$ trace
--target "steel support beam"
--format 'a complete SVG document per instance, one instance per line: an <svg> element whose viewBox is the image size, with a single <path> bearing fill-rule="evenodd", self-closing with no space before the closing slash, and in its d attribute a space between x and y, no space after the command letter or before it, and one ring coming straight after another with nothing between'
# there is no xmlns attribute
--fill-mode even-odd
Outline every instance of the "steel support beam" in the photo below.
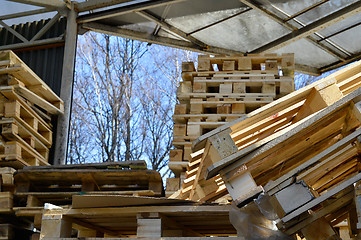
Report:
<svg viewBox="0 0 361 240"><path fill-rule="evenodd" d="M118 4L120 4L132 1L133 0L87 0L89 1L79 2L75 7L76 11L81 12L88 11L100 8L111 6Z"/></svg>
<svg viewBox="0 0 361 240"><path fill-rule="evenodd" d="M131 12L144 10L150 8L162 6L164 5L177 3L186 0L152 0L154 1L149 1L137 3L132 5L121 7L116 8L99 12L85 15L78 18L78 23L83 23L90 22L107 18L118 16L124 14L131 13Z"/></svg>
<svg viewBox="0 0 361 240"><path fill-rule="evenodd" d="M306 74L315 76L319 76L321 74L318 68L313 67L305 65L299 64L295 64L295 70L296 72Z"/></svg>
<svg viewBox="0 0 361 240"><path fill-rule="evenodd" d="M40 9L27 11L16 13L4 15L0 16L0 20L5 20L15 18L27 16L39 14L49 12L53 11L52 10L45 8Z"/></svg>
<svg viewBox="0 0 361 240"><path fill-rule="evenodd" d="M140 11L136 12L136 13L145 18L157 24L163 28L168 30L174 33L184 39L188 40L193 43L205 49L207 48L207 45L201 41L191 36L179 29L163 21L158 17L145 10L144 11Z"/></svg>
<svg viewBox="0 0 361 240"><path fill-rule="evenodd" d="M136 40L146 42L158 44L170 47L179 48L187 50L194 51L202 53L215 54L243 54L242 52L210 46L209 45L207 49L203 49L197 45L190 42L175 39L159 36L155 36L151 34L120 28L96 23L85 23L81 25L83 29L122 37Z"/></svg>
<svg viewBox="0 0 361 240"><path fill-rule="evenodd" d="M33 47L43 45L52 44L57 43L64 42L64 41L63 37L58 37L54 38L51 38L40 40L24 43L19 43L7 45L0 46L0 51L5 50L11 50L15 49Z"/></svg>
<svg viewBox="0 0 361 240"><path fill-rule="evenodd" d="M52 9L57 9L66 7L66 5L63 1L57 0L45 0L47 1L41 0L6 0L9 1L16 2L25 4L37 6L44 7Z"/></svg>
<svg viewBox="0 0 361 240"><path fill-rule="evenodd" d="M74 9L74 3L72 3L70 9L67 14L67 22L65 38L65 46L64 55L62 76L60 97L64 102L64 115L58 117L58 122L57 126L55 143L54 164L56 165L65 164L67 155L67 151L69 131L70 120L71 114L71 105L73 89L74 71L75 60L76 54L77 32L77 28L78 26L76 21L77 13Z"/></svg>
<svg viewBox="0 0 361 240"><path fill-rule="evenodd" d="M322 73L338 68L350 63L354 62L355 61L361 60L361 52L360 52L358 53L357 53L352 56L345 61L343 62L336 62L331 64L327 66L322 67L318 70L320 70L320 73Z"/></svg>
<svg viewBox="0 0 361 240"><path fill-rule="evenodd" d="M58 12L41 30L29 41L32 42L39 39L40 38L56 23L61 16Z"/></svg>
<svg viewBox="0 0 361 240"><path fill-rule="evenodd" d="M302 28L296 30L265 45L252 51L252 53L258 53L268 51L273 51L285 46L291 43L306 37L338 22L342 20L360 12L361 10L361 1L358 1L344 8L318 20Z"/></svg>
<svg viewBox="0 0 361 240"><path fill-rule="evenodd" d="M30 41L28 40L23 36L19 33L14 30L14 29L9 26L1 20L0 21L0 25L2 25L2 26L16 37L22 41L26 43Z"/></svg>
<svg viewBox="0 0 361 240"><path fill-rule="evenodd" d="M240 0L242 3L248 6L262 14L268 17L274 21L278 23L289 30L294 31L299 29L288 23L283 19L279 17L275 14L260 6L252 0ZM345 59L337 53L337 52L330 48L322 44L321 44L316 40L310 36L307 36L305 39L311 43L327 52L342 61Z"/></svg>

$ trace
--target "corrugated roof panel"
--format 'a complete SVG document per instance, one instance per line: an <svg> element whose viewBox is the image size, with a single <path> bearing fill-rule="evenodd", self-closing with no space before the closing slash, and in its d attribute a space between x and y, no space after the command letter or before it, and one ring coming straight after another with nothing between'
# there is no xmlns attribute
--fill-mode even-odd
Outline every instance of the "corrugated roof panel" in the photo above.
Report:
<svg viewBox="0 0 361 240"><path fill-rule="evenodd" d="M49 85L56 94L60 94L61 79L64 51L64 43L57 43L57 44L38 46L20 49L14 49L14 51L33 71ZM51 19L11 26L17 31L29 40ZM66 19L60 18L40 39L52 38L60 36L65 33L66 23ZM22 42L12 34L8 32L5 28L0 28L0 46L18 43Z"/></svg>

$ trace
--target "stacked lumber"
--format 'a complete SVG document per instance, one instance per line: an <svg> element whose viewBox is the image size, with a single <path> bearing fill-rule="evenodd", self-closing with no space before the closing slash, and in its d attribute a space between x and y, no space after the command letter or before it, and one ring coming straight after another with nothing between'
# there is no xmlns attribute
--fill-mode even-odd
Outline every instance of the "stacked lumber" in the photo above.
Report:
<svg viewBox="0 0 361 240"><path fill-rule="evenodd" d="M179 103L175 106L173 136L173 144L176 149L170 150L169 167L176 176L167 180L167 191L168 195L179 189L187 178L198 169L199 158L191 158L191 145L193 140L214 129L249 113L258 108L294 91L294 54L250 54L246 55L224 56L219 55L214 57L202 54L198 58L198 66L196 70L193 62L182 62L182 80L177 92Z"/></svg>
<svg viewBox="0 0 361 240"><path fill-rule="evenodd" d="M49 148L52 146L52 133L51 116L55 114L63 114L63 102L42 80L11 51L0 51L0 123L1 127L0 146L0 166L9 166L17 169L26 166L48 165Z"/></svg>
<svg viewBox="0 0 361 240"><path fill-rule="evenodd" d="M302 236L308 240L319 239L339 238L339 232L335 231L335 227L341 228L340 223L346 221L351 238L360 233L361 225L360 191L361 177L360 169L361 117L361 60L327 77L258 109L247 115L202 136L193 143L193 150L204 153L200 159L200 166L191 188L193 200L200 200L205 188L220 178L237 206L242 207L257 198L267 202L267 211L272 210L279 220L278 228L292 237ZM213 189L213 194L219 189Z"/></svg>
<svg viewBox="0 0 361 240"><path fill-rule="evenodd" d="M43 213L40 236L40 239L51 239L55 240L76 239L127 239L159 239L167 240L178 239L193 240L202 239L223 240L227 239L231 236L235 237L237 233L229 219L230 205L208 204L199 204L189 201L174 199L148 197L91 195L73 196L73 206L69 209L49 210Z"/></svg>
<svg viewBox="0 0 361 240"><path fill-rule="evenodd" d="M198 59L198 66L195 72L194 62L183 62L182 67L182 81L177 92L179 103L175 107L173 118L174 122L173 135L173 145L177 148L170 151L169 168L175 173L175 178L168 179L167 190L177 190L183 185L182 195L189 195L190 179L198 170L200 156L191 157L191 143L200 136L220 126L246 115L256 109L294 91L294 54L250 54L246 56L218 56L212 57L205 55L200 55ZM215 185L222 186L222 181L220 177ZM225 194L225 187L218 194Z"/></svg>

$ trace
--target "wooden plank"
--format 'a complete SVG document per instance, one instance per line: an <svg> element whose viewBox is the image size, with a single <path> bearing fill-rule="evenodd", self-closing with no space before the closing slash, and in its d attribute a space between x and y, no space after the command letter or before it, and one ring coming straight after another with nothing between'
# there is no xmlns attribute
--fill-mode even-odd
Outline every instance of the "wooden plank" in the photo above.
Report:
<svg viewBox="0 0 361 240"><path fill-rule="evenodd" d="M325 86L325 87L336 83L335 79L331 79L325 78L309 85L277 100L273 101L273 102L254 111L246 116L239 119L235 122L230 123L217 129L213 131L203 135L195 141L193 143L193 147L196 151L204 147L205 141L207 138L215 134L220 131L223 131L224 129L231 128L233 132L246 128L254 123L258 122L267 117L274 115L283 110L293 105L306 99L309 94L315 86L321 85Z"/></svg>
<svg viewBox="0 0 361 240"><path fill-rule="evenodd" d="M301 231L304 237L308 240L330 239L335 238L337 239L337 234L330 224L323 218L321 218L304 227Z"/></svg>
<svg viewBox="0 0 361 240"><path fill-rule="evenodd" d="M287 128L280 131L248 147L243 149L232 155L226 158L225 158L209 167L207 176L211 177L213 175L218 171L226 166L231 164L237 161L239 165L244 164L252 159L260 158L266 154L266 152L272 149L278 148L282 146L280 143L287 141L291 138L295 136L298 132L306 129L309 127L315 128L321 119L325 118L328 116L330 116L340 109L347 107L350 103L351 100L358 98L361 94L361 89L359 89L346 96L329 107L320 111L317 113L301 120L293 124Z"/></svg>
<svg viewBox="0 0 361 240"><path fill-rule="evenodd" d="M344 147L354 141L355 138L361 134L361 129L359 129L342 139L338 142L320 153L306 162L295 168L283 175L281 177L274 181L269 182L264 188L268 192L280 185L283 182L287 181L287 179L291 178L298 173L303 171L309 167L310 166L321 161L322 159L327 158L331 156ZM315 168L319 168L321 166L317 164ZM270 193L273 194L274 192Z"/></svg>
<svg viewBox="0 0 361 240"><path fill-rule="evenodd" d="M21 96L27 99L31 102L37 105L46 111L50 113L55 115L59 115L63 114L63 110L60 109L56 106L59 106L59 102L51 103L40 97L31 91L26 88L19 85L15 85L13 86L9 86L9 88L15 89L16 92Z"/></svg>

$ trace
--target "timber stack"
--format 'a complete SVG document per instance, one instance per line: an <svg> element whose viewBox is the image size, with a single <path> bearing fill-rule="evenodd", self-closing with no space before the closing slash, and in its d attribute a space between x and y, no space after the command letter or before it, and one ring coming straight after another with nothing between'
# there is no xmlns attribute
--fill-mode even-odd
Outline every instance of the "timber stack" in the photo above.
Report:
<svg viewBox="0 0 361 240"><path fill-rule="evenodd" d="M16 197L16 188L13 176L17 170L27 166L35 166L48 165L49 150L52 144L52 132L51 117L54 115L59 115L63 114L63 101L19 58L11 51L0 51L0 127L1 131L0 140L0 174L1 178L0 185L0 239L29 239L33 232L28 221L15 216L13 209L22 200Z"/></svg>
<svg viewBox="0 0 361 240"><path fill-rule="evenodd" d="M182 80L177 92L177 96L179 103L175 106L173 136L173 143L175 149L170 150L169 167L175 174L175 178L168 178L166 193L169 196L181 188L184 180L196 171L200 158L191 158L191 151L192 142L200 136L214 129L243 116L289 93L294 91L294 54L250 54L246 56L241 55L229 56L217 55L213 57L208 55L199 55L197 71L193 62L182 62Z"/></svg>
<svg viewBox="0 0 361 240"><path fill-rule="evenodd" d="M64 105L62 100L19 58L11 51L1 51L0 56L0 122L1 128L0 145L0 166L6 166L18 169L27 166L31 166L48 165L49 148L52 146L52 133L51 116L63 114Z"/></svg>
<svg viewBox="0 0 361 240"><path fill-rule="evenodd" d="M357 239L352 237L360 236L361 228L360 192L361 178L360 168L361 130L361 61L352 64L322 79L283 97L240 118L203 135L193 142L193 154L198 156L199 164L195 174L184 181L190 183L189 194L184 194L182 198L200 201L213 200L218 197L221 190L226 188L235 206L243 209L255 204L267 218L278 222L277 226L279 230L295 239L306 238L307 240L320 239Z"/></svg>

